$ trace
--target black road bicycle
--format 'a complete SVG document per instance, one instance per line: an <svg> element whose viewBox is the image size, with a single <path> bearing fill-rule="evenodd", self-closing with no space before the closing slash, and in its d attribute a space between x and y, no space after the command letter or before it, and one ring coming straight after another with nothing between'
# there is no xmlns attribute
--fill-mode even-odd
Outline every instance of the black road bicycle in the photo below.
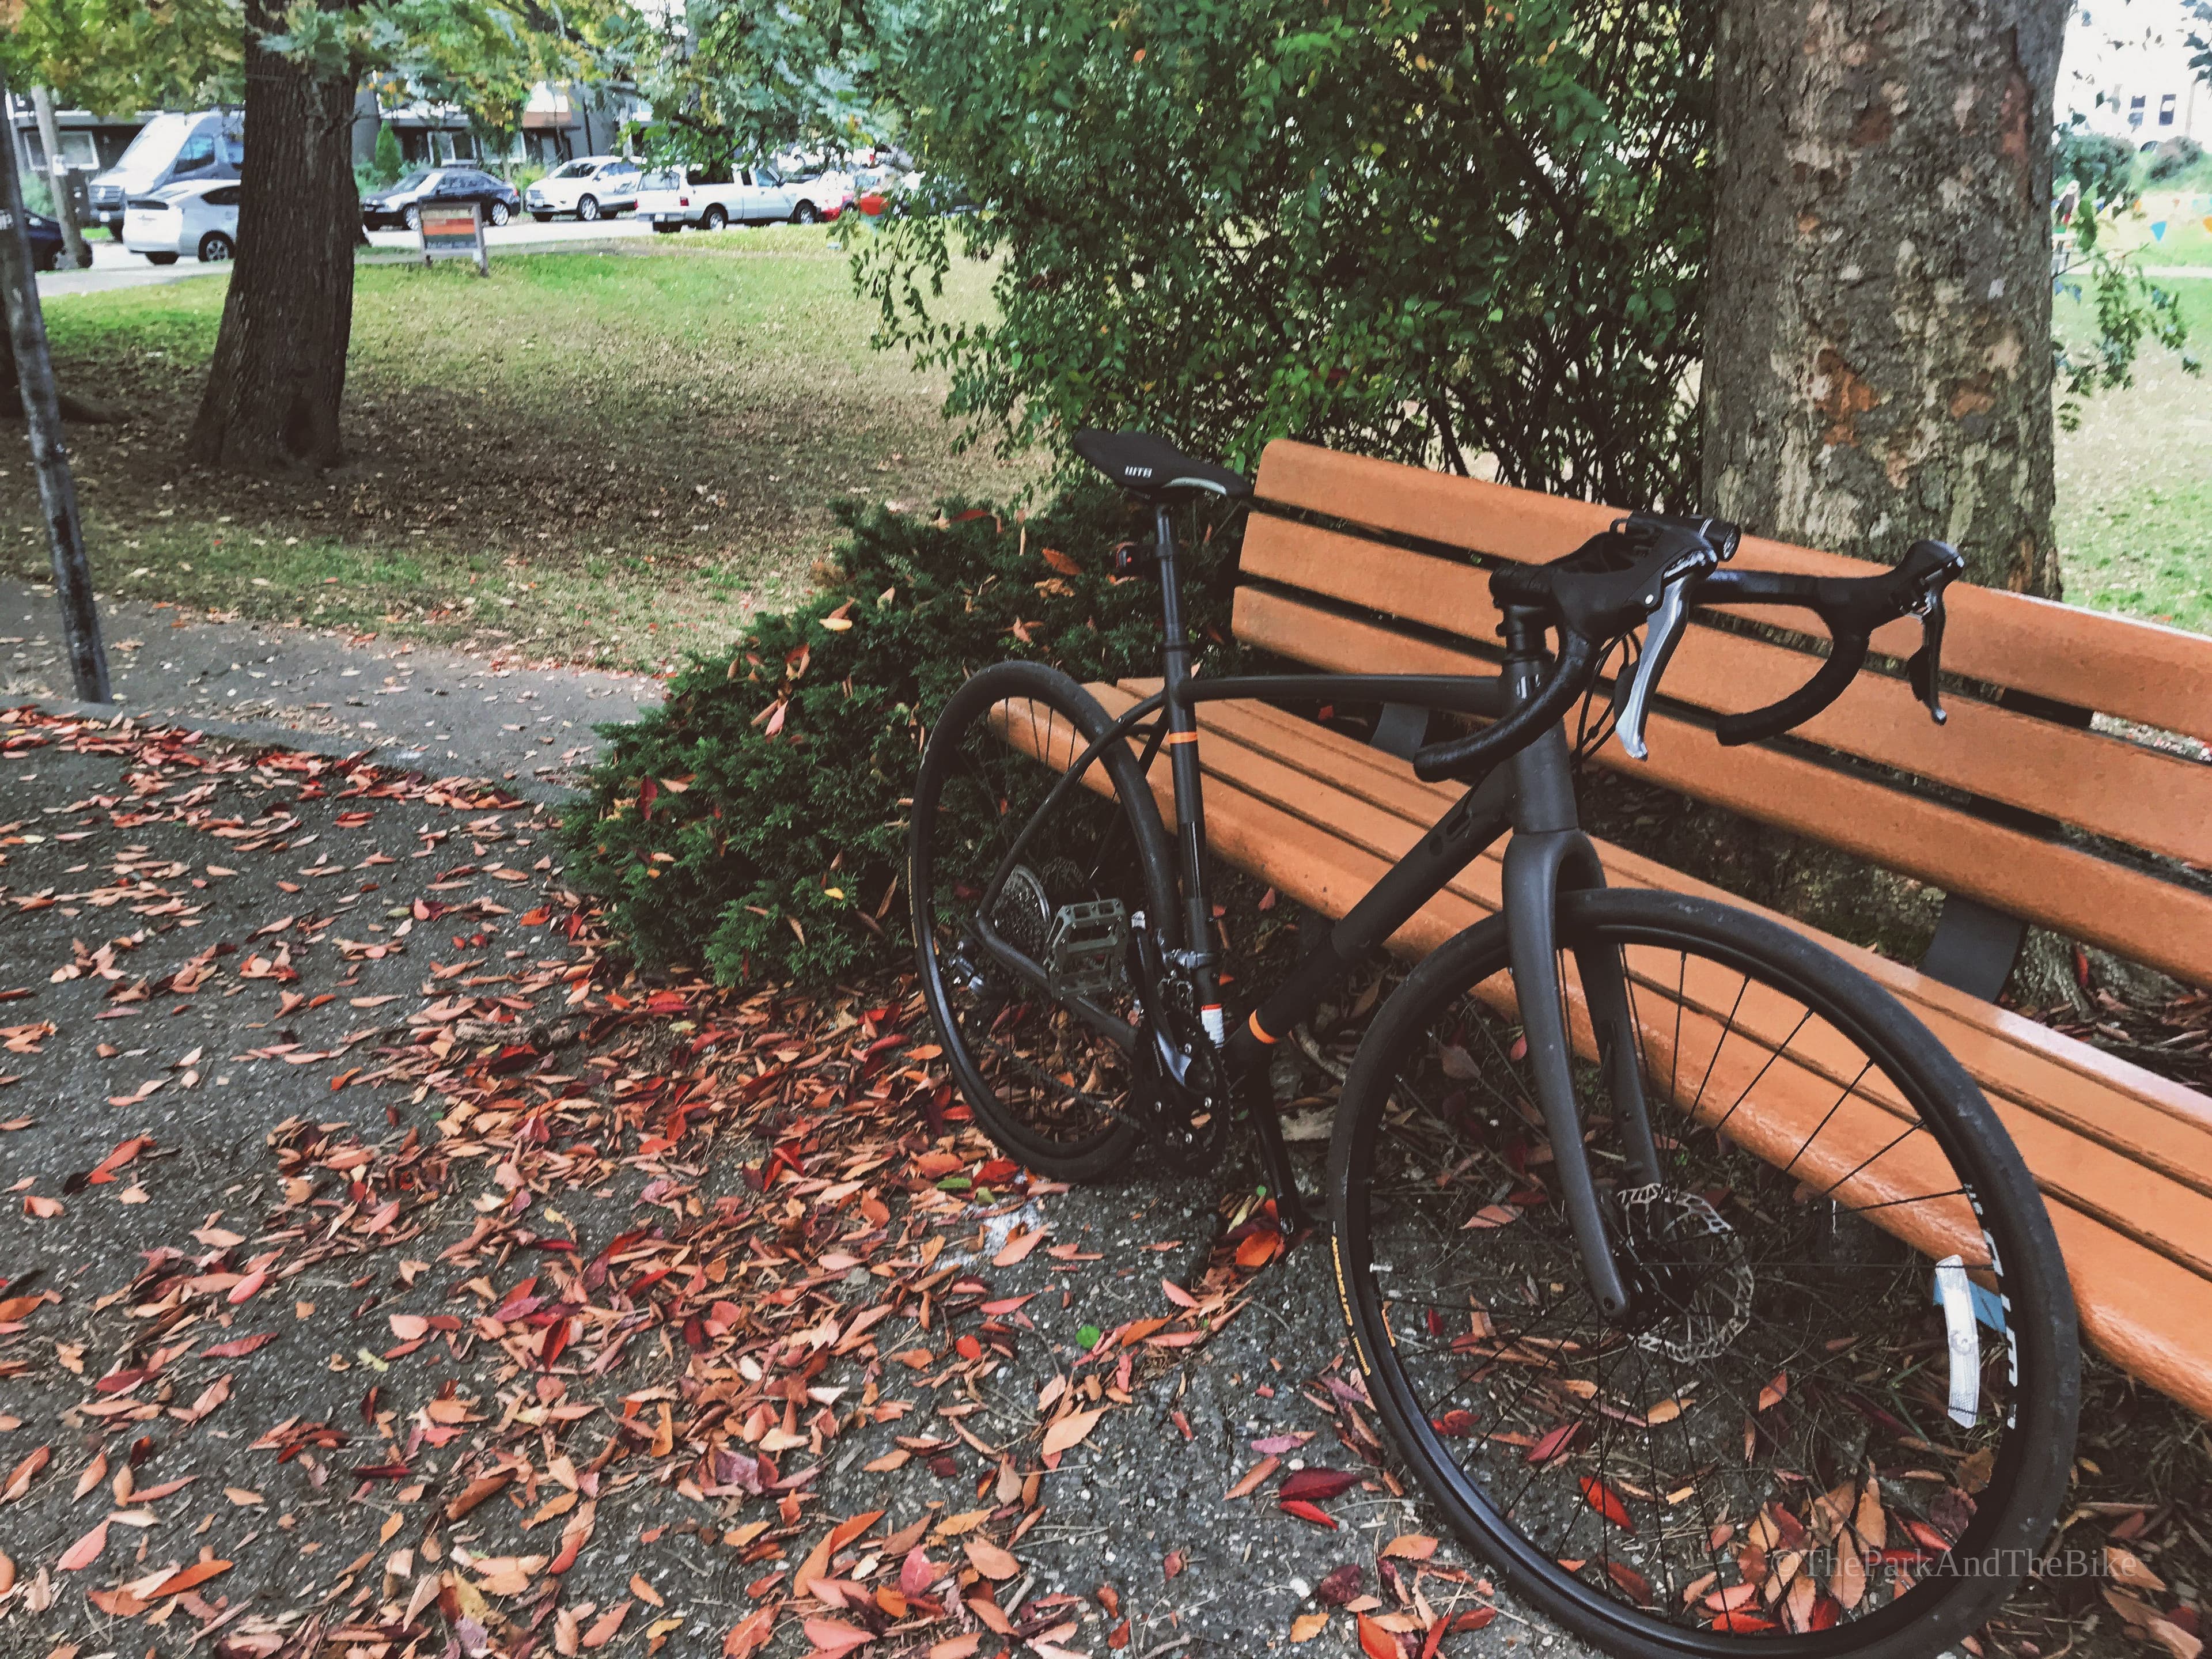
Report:
<svg viewBox="0 0 2212 1659"><path fill-rule="evenodd" d="M1881 623L1917 614L1924 629L1910 679L1936 720L1944 591L1963 564L1950 547L1919 541L1893 571L1856 580L1723 569L1738 533L1720 520L1630 516L1553 564L1496 570L1504 668L1497 678L1368 674L1195 678L1179 601L1171 507L1204 495L1249 498L1249 483L1144 434L1083 433L1078 452L1155 509L1164 687L1115 720L1073 679L1035 662L1002 661L967 681L928 735L913 805L909 895L923 989L965 1100L1002 1150L1051 1178L1086 1181L1124 1169L1146 1144L1178 1167L1206 1167L1240 1117L1250 1125L1286 1231L1304 1215L1267 1078L1271 1046L1502 835L1502 909L1435 950L1398 984L1365 1032L1340 1093L1327 1174L1334 1273L1366 1386L1399 1450L1459 1532L1528 1601L1618 1655L1928 1655L1978 1628L2031 1567L2066 1489L2079 1398L2077 1330L2066 1272L2039 1192L1983 1094L1921 1023L1863 974L1787 927L1699 897L1607 887L1578 818L1565 722L1620 648L1613 706L1621 744L1640 758L1648 704L1694 606L1801 606L1824 619L1832 650L1808 684L1770 708L1717 721L1723 744L1786 732L1840 696ZM1238 1024L1225 1018L1210 921L1197 704L1227 698L1418 704L1490 722L1418 751L1417 776L1467 783L1466 793ZM1164 748L1171 775L1172 833L1146 781Z"/></svg>

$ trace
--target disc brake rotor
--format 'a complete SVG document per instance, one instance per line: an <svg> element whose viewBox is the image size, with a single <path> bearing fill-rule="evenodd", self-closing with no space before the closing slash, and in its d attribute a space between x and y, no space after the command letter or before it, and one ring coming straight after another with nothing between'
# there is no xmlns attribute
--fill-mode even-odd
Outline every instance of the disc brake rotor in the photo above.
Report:
<svg viewBox="0 0 2212 1659"><path fill-rule="evenodd" d="M1741 1238L1703 1196L1655 1183L1621 1190L1616 1196L1623 1253L1632 1271L1630 1322L1637 1346L1684 1364L1712 1359L1723 1353L1750 1323L1755 1283Z"/></svg>

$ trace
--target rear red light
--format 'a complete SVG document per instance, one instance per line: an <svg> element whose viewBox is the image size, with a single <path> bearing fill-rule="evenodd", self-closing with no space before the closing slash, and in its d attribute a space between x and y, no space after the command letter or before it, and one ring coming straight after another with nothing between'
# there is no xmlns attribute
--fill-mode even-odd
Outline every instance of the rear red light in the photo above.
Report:
<svg viewBox="0 0 2212 1659"><path fill-rule="evenodd" d="M689 207L689 197L679 197L679 206L684 207Z"/></svg>

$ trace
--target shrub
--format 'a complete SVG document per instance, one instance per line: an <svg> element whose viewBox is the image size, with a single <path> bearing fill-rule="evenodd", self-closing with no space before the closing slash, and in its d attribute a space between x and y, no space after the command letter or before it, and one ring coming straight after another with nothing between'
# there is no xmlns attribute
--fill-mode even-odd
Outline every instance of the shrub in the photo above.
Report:
<svg viewBox="0 0 2212 1659"><path fill-rule="evenodd" d="M404 169L404 161L400 142L394 129L388 125L380 125L374 143L372 164L374 177L379 187L387 187L400 177Z"/></svg>
<svg viewBox="0 0 2212 1659"><path fill-rule="evenodd" d="M2183 135L2170 139L2159 145L2148 166L2146 176L2150 183L2165 183L2177 179L2191 170L2206 155L2205 148L2191 137Z"/></svg>
<svg viewBox="0 0 2212 1659"><path fill-rule="evenodd" d="M1152 671L1158 655L1158 588L1151 580L1107 574L1111 546L1149 533L1102 487L1079 486L1026 521L952 503L933 519L841 507L845 537L826 588L793 613L755 617L729 657L696 660L673 681L665 706L629 726L604 728L611 739L591 777L587 802L563 823L575 880L609 903L613 924L647 966L703 963L726 982L762 973L820 982L905 951L903 870L906 812L926 721L971 672L1006 656L1045 659L1081 679ZM1194 630L1224 656L1234 535L1216 533L1202 546L1189 530L1183 592Z"/></svg>

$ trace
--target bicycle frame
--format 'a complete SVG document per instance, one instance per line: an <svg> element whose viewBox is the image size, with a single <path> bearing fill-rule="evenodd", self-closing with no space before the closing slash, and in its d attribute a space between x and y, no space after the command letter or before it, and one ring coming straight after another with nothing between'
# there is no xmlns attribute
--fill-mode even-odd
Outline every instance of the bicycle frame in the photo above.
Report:
<svg viewBox="0 0 2212 1659"><path fill-rule="evenodd" d="M1200 679L1190 673L1191 646L1182 624L1171 516L1164 505L1155 518L1165 639L1164 688L1131 708L1076 757L1002 857L972 922L977 940L1004 968L1039 991L1051 994L1048 973L981 920L1037 828L1103 752L1134 737L1157 716L1139 763L1147 777L1160 748L1169 750L1183 915L1157 919L1160 949L1138 975L1146 1026L1140 1030L1110 1010L1072 994L1057 998L1094 1030L1133 1054L1149 1031L1168 1078L1180 1083L1188 1056L1178 1054L1165 1010L1167 980L1178 974L1190 983L1231 1088L1243 1090L1284 1224L1294 1231L1306 1224L1305 1206L1267 1092L1267 1051L1309 1017L1330 990L1503 836L1511 833L1503 857L1503 921L1537 1097L1579 1252L1600 1308L1616 1316L1629 1305L1583 1144L1556 924L1559 893L1604 885L1601 860L1578 823L1569 746L1559 726L1472 787L1342 917L1235 1033L1224 1029L1206 880L1203 791L1195 706L1204 702L1265 698L1386 702L1499 719L1531 697L1548 663L1541 620L1531 611L1506 611L1504 672L1496 678L1419 675L1268 675ZM1620 1114L1628 1176L1639 1184L1660 1181L1659 1160L1636 1059L1637 1033L1620 961L1605 951L1576 951L1598 1060Z"/></svg>

